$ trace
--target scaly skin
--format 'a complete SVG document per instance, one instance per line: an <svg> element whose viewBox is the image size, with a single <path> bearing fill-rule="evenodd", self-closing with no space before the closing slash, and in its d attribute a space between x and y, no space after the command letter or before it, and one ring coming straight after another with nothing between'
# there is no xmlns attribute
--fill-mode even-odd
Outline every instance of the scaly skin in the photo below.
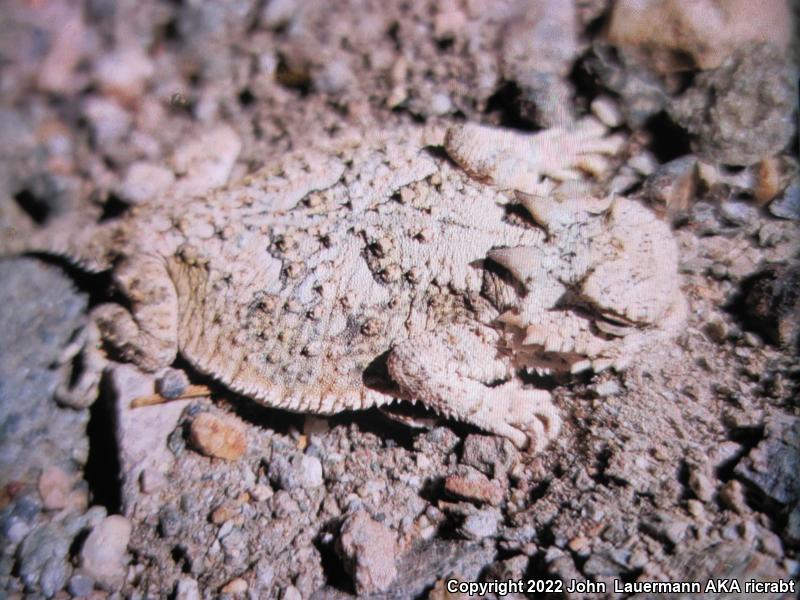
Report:
<svg viewBox="0 0 800 600"><path fill-rule="evenodd" d="M95 272L113 266L114 281L131 308L107 303L96 308L92 317L105 341L125 358L150 371L172 364L177 354L230 387L269 406L323 414L384 404L396 397L418 400L434 410L511 439L518 446L539 452L559 431L560 419L547 391L524 388L515 378L516 370L622 366L649 341L671 337L681 320L682 301L677 278L677 249L667 226L633 201L584 199L560 203L531 195L512 193L537 190L545 178L575 177L580 169L601 169L602 154L616 151L619 145L593 123L582 122L575 131L553 130L528 136L469 125L447 132L444 145L456 165L425 148L420 128L373 134L292 156L275 165L201 198L172 195L142 203L116 221L78 229L69 218L27 238L21 246L58 252ZM382 363L392 380L378 388L365 385L365 372ZM508 208L519 201L537 224L511 217ZM555 142L571 151L553 154Z"/></svg>

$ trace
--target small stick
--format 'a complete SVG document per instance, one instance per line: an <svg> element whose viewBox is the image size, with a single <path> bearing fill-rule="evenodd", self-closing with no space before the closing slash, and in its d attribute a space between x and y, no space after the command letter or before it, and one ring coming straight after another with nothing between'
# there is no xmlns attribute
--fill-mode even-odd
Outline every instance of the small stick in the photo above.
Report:
<svg viewBox="0 0 800 600"><path fill-rule="evenodd" d="M131 403L131 408L137 408L156 405L174 401L209 396L211 392L209 388L204 385L188 385L184 393L179 396L174 398L167 398L157 393L136 398Z"/></svg>

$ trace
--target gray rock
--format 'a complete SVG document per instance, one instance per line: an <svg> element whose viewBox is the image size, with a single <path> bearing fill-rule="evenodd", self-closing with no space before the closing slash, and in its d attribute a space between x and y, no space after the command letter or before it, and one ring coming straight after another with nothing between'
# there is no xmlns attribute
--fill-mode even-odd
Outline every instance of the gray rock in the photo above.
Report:
<svg viewBox="0 0 800 600"><path fill-rule="evenodd" d="M184 371L177 369L169 368L162 373L160 377L156 380L156 391L165 398L170 399L174 399L182 396L189 384L188 378Z"/></svg>
<svg viewBox="0 0 800 600"><path fill-rule="evenodd" d="M44 564L40 574L39 585L42 593L47 597L52 597L55 593L63 588L72 569L63 559L53 557Z"/></svg>
<svg viewBox="0 0 800 600"><path fill-rule="evenodd" d="M260 559L254 568L255 576L255 580L251 586L254 592L264 597L268 596L274 580L275 574L274 568L268 559Z"/></svg>
<svg viewBox="0 0 800 600"><path fill-rule="evenodd" d="M642 524L643 531L658 539L669 543L676 546L683 540L688 530L690 524L685 520L668 513L661 512L651 516L644 520Z"/></svg>
<svg viewBox="0 0 800 600"><path fill-rule="evenodd" d="M643 186L645 198L658 212L662 212L675 216L687 211L695 197L698 181L696 156L687 155L675 159L658 166L655 172L646 178Z"/></svg>
<svg viewBox="0 0 800 600"><path fill-rule="evenodd" d="M738 200L729 200L721 204L720 209L720 216L729 222L736 225L745 225L750 223L754 223L758 220L759 214L758 208L749 202Z"/></svg>
<svg viewBox="0 0 800 600"><path fill-rule="evenodd" d="M242 566L243 562L247 557L247 537L241 528L233 527L225 536L220 538L220 542L224 552L226 563L238 568Z"/></svg>
<svg viewBox="0 0 800 600"><path fill-rule="evenodd" d="M58 386L68 380L70 365L54 368L60 361L63 350L85 322L86 297L76 292L70 280L59 270L32 259L0 260L0 350L0 468L5 480L32 481L35 472L52 463L54 455L82 464L88 456L88 440L85 433L89 415L87 410L72 410L56 406L52 399Z"/></svg>
<svg viewBox="0 0 800 600"><path fill-rule="evenodd" d="M774 155L783 150L791 140L795 130L794 115L797 103L796 76L783 51L769 44L743 46L727 59L719 68L700 73L689 90L668 106L669 113L678 123L687 128L693 139L692 147L697 154L713 162L745 166Z"/></svg>
<svg viewBox="0 0 800 600"><path fill-rule="evenodd" d="M321 461L315 456L296 454L290 458L274 453L269 466L269 478L279 489L290 490L297 488L311 488L320 486L323 482L323 471Z"/></svg>
<svg viewBox="0 0 800 600"><path fill-rule="evenodd" d="M779 264L768 265L762 270L743 282L741 288L741 300L738 307L747 327L757 333L768 342L778 345L790 352L800 351L800 263L795 262L783 265Z"/></svg>
<svg viewBox="0 0 800 600"><path fill-rule="evenodd" d="M162 537L168 538L173 537L179 534L182 528L182 517L180 512L172 506L164 506L159 512L159 532Z"/></svg>
<svg viewBox="0 0 800 600"><path fill-rule="evenodd" d="M15 546L25 538L31 530L31 526L20 518L9 513L7 516L0 517L0 537L5 545L11 546Z"/></svg>
<svg viewBox="0 0 800 600"><path fill-rule="evenodd" d="M290 461L287 457L280 455L276 455L273 450L273 455L269 464L268 473L270 481L278 488L284 490L290 490L298 486L298 483L295 472Z"/></svg>
<svg viewBox="0 0 800 600"><path fill-rule="evenodd" d="M704 469L697 467L693 467L690 472L689 476L688 485L697 498L703 502L707 502L711 500L715 491L715 487L709 474Z"/></svg>
<svg viewBox="0 0 800 600"><path fill-rule="evenodd" d="M19 548L17 556L19 577L27 588L32 590L39 589L47 596L51 596L65 585L70 569L67 562L73 537L63 523L56 522L44 524L36 528L24 539Z"/></svg>
<svg viewBox="0 0 800 600"><path fill-rule="evenodd" d="M90 577L81 573L76 573L70 580L68 586L68 590L71 595L77 597L88 597L94 589L94 580Z"/></svg>
<svg viewBox="0 0 800 600"><path fill-rule="evenodd" d="M38 499L30 495L24 495L14 501L0 511L0 539L3 543L11 546L15 546L25 538L32 529L36 517L40 512L42 507Z"/></svg>
<svg viewBox="0 0 800 600"><path fill-rule="evenodd" d="M430 431L416 437L414 441L414 449L430 456L443 454L447 454L453 450L459 443L459 438L453 431L446 427L436 427Z"/></svg>
<svg viewBox="0 0 800 600"><path fill-rule="evenodd" d="M476 540L481 540L485 538L494 537L497 533L499 522L502 516L499 510L493 508L476 511L472 514L467 515L458 530L460 534L467 539Z"/></svg>
<svg viewBox="0 0 800 600"><path fill-rule="evenodd" d="M701 201L696 203L690 207L690 218L699 236L716 235L723 229L717 217L717 212L715 207L710 203Z"/></svg>
<svg viewBox="0 0 800 600"><path fill-rule="evenodd" d="M508 439L495 436L472 434L465 439L461 460L463 464L474 467L489 477L494 477L505 475L519 460L519 452Z"/></svg>
<svg viewBox="0 0 800 600"><path fill-rule="evenodd" d="M530 561L529 557L521 554L499 562L495 563L490 569L492 576L499 580L521 579L524 577Z"/></svg>
<svg viewBox="0 0 800 600"><path fill-rule="evenodd" d="M789 415L775 414L767 418L765 426L765 438L736 465L734 472L741 479L760 490L763 494L775 501L785 505L800 502L800 447L800 419Z"/></svg>
<svg viewBox="0 0 800 600"><path fill-rule="evenodd" d="M681 552L670 560L666 570L670 579L685 581L699 581L703 590L709 580L724 580L737 579L743 588L743 582L753 579L760 581L775 581L781 578L786 578L787 574L769 557L756 551L747 545L739 541L718 543L702 548L697 548ZM631 596L636 600L688 600L697 596L685 594L645 594ZM702 596L722 600L746 597L744 594L709 593ZM748 597L776 600L787 596L779 594L747 595Z"/></svg>
<svg viewBox="0 0 800 600"><path fill-rule="evenodd" d="M770 203L768 208L770 213L775 216L780 218L794 220L800 220L800 180L795 179L786 189L781 196L777 198Z"/></svg>
<svg viewBox="0 0 800 600"><path fill-rule="evenodd" d="M787 541L791 544L796 545L800 545L800 503L797 503L789 514L786 527L784 531L784 535Z"/></svg>

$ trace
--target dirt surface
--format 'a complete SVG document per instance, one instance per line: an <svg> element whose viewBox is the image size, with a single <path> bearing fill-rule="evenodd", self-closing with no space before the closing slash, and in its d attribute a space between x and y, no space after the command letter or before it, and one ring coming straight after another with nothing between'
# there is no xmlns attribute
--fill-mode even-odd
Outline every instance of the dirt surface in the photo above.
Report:
<svg viewBox="0 0 800 600"><path fill-rule="evenodd" d="M505 439L407 407L393 418L376 409L324 418L265 408L193 371L182 359L156 376L111 360L97 395L80 386L88 311L118 296L106 271L89 276L64 261L45 257L7 258L0 261L0 597L17 598L458 598L446 581L525 583L509 597L581 598L793 598L799 569L800 527L800 327L800 205L797 160L797 41L746 33L747 39L771 45L725 54L728 40L720 40L713 67L688 61L692 36L648 41L631 34L614 47L607 36L610 2L408 2L236 1L220 3L91 0L84 3L12 1L0 17L0 224L26 236L63 215L78 214L93 221L114 219L171 185L195 195L242 177L340 132L378 123L389 131L413 124L433 128L471 122L528 132L567 124L592 113L626 143L591 189L623 194L656 210L673 227L689 318L678 338L639 355L626 370L553 377L530 375L527 383L550 390L563 420L560 436L534 456ZM706 581L737 581L706 593L650 592L637 583ZM744 591L749 580L780 582L759 596ZM173 401L134 409L130 402L157 394ZM485 598L508 597L498 587L481 592Z"/></svg>

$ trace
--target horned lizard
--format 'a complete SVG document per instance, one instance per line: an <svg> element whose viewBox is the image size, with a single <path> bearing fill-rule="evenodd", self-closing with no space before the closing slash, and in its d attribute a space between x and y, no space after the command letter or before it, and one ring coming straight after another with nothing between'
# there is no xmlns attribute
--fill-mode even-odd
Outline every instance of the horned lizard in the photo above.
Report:
<svg viewBox="0 0 800 600"><path fill-rule="evenodd" d="M4 253L34 249L63 254L91 273L113 269L113 280L129 305L101 304L91 314L108 348L149 372L171 364L179 352L193 367L263 404L290 410L326 414L387 404L394 398L417 400L439 413L511 439L518 447L538 451L559 432L560 417L547 391L525 388L514 375L521 370L556 371L624 367L644 346L672 336L681 323L684 307L677 280L677 249L668 227L647 209L626 198L553 200L542 194L546 183L579 176L579 169L597 170L620 145L595 123L585 121L574 128L526 135L474 125L454 126L443 138L444 149L426 147L422 128L369 132L290 154L278 163L198 199L173 194L137 204L115 220L88 223L79 215L66 216L27 236L4 236Z"/></svg>

